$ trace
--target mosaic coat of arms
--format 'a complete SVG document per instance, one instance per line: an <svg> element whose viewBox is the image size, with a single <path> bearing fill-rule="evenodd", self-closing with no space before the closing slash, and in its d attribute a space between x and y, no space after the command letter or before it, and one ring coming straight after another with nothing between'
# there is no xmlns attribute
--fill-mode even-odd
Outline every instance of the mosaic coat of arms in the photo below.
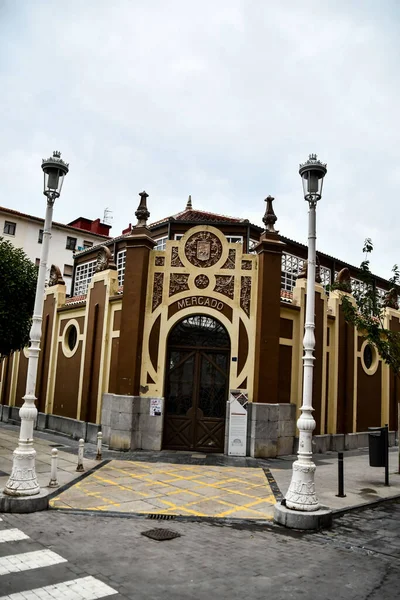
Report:
<svg viewBox="0 0 400 600"><path fill-rule="evenodd" d="M189 262L195 266L203 268L212 266L218 262L222 254L222 244L218 237L213 233L206 231L201 231L192 235L187 241L185 245L185 255Z"/></svg>

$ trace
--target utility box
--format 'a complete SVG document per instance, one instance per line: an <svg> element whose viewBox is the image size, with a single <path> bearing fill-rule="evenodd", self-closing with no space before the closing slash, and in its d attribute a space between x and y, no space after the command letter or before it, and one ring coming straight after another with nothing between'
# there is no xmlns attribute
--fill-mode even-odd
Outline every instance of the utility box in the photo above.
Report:
<svg viewBox="0 0 400 600"><path fill-rule="evenodd" d="M387 452L386 429L385 427L368 427L369 441L369 462L371 467L385 467L387 458L386 457Z"/></svg>
<svg viewBox="0 0 400 600"><path fill-rule="evenodd" d="M235 456L246 456L247 436L247 429L248 415L247 411L248 399L247 393L240 390L231 390L228 402L229 420L228 451L228 455Z"/></svg>

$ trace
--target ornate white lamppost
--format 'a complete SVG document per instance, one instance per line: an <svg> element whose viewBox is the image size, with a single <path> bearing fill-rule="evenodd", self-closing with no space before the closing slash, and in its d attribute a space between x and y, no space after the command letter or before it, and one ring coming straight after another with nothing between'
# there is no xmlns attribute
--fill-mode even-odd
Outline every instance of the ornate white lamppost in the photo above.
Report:
<svg viewBox="0 0 400 600"><path fill-rule="evenodd" d="M292 479L285 499L281 505L276 505L275 512L275 521L290 527L305 529L315 529L321 526L329 525L331 518L331 511L320 505L316 496L314 478L316 467L312 459L312 433L316 425L313 415L312 396L315 338L315 284L316 262L316 210L317 202L321 199L323 182L327 171L326 164L321 163L315 154L310 154L308 159L305 163L300 165L299 173L302 179L304 196L309 205L307 274L305 331L303 341L304 352L303 361L303 399L300 416L297 422L297 427L299 431L299 441L298 458L292 465Z"/></svg>
<svg viewBox="0 0 400 600"><path fill-rule="evenodd" d="M36 452L33 446L33 433L34 423L37 417L37 409L35 405L35 393L41 334L45 282L51 232L53 209L54 202L60 195L64 178L69 170L69 165L62 160L60 152L54 151L52 157L42 161L42 167L44 175L44 194L47 198L47 204L43 235L42 249L38 275L32 323L30 334L30 341L26 389L24 403L19 412L21 422L18 446L13 453L13 463L11 475L4 490L5 494L13 496L28 496L38 494L40 490L35 471L35 460Z"/></svg>

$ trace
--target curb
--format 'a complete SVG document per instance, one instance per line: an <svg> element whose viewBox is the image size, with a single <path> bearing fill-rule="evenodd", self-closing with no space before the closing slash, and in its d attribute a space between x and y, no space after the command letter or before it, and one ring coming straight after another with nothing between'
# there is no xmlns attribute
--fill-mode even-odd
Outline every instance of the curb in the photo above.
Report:
<svg viewBox="0 0 400 600"><path fill-rule="evenodd" d="M400 494L395 494L395 495L370 501L370 502L363 503L352 506L339 509L332 509L333 518L338 518L350 512L354 512L368 510L369 508L373 508L385 503L392 502L400 499Z"/></svg>
<svg viewBox="0 0 400 600"><path fill-rule="evenodd" d="M11 496L0 493L0 513L30 513L42 511L49 509L49 501L72 486L81 481L106 464L110 462L109 460L104 460L71 481L55 489L48 493L47 490L50 488L43 487L38 495L32 496Z"/></svg>

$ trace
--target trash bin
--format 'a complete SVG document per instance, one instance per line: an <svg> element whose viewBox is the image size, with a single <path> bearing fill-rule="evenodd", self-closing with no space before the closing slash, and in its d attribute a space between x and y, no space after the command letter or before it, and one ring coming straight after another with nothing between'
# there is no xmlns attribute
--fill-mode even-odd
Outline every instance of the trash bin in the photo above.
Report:
<svg viewBox="0 0 400 600"><path fill-rule="evenodd" d="M369 462L371 467L385 467L386 465L385 453L386 449L385 436L385 428L381 427L368 427L369 439Z"/></svg>

